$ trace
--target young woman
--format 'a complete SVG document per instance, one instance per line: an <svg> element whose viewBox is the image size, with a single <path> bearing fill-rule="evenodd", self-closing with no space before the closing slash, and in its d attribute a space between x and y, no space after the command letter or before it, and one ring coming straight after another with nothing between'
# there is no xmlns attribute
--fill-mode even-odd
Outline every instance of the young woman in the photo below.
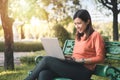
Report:
<svg viewBox="0 0 120 80"><path fill-rule="evenodd" d="M57 77L60 77L69 78L73 80L90 80L90 78L95 68L96 64L103 62L104 60L105 51L104 46L104 42L100 34L93 29L92 24L91 18L90 15L87 10L81 9L76 12L73 18L76 29L76 35L74 48L73 53L71 58L73 59L69 60L63 60L56 58L48 56L44 57L33 70L32 74L25 79L26 80L36 80L34 79L41 80L52 80Z"/></svg>

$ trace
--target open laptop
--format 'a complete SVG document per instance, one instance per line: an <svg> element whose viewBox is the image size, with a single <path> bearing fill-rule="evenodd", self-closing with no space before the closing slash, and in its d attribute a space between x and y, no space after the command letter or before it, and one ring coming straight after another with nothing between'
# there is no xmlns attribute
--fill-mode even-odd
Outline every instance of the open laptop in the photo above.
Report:
<svg viewBox="0 0 120 80"><path fill-rule="evenodd" d="M46 52L47 56L49 56L56 57L61 59L65 59L63 52L60 46L57 38L41 38L41 42Z"/></svg>

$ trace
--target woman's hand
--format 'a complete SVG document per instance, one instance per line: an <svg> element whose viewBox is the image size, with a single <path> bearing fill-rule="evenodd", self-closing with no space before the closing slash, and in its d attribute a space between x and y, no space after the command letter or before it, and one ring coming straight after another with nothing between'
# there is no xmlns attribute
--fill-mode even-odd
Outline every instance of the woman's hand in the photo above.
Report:
<svg viewBox="0 0 120 80"><path fill-rule="evenodd" d="M83 63L84 64L85 63L85 59L83 58L79 59L75 59L75 61L79 63Z"/></svg>
<svg viewBox="0 0 120 80"><path fill-rule="evenodd" d="M65 55L65 59L68 60L76 60L70 55Z"/></svg>
<svg viewBox="0 0 120 80"><path fill-rule="evenodd" d="M84 59L86 58L82 58L80 59L75 59L76 62L86 64L92 64L91 59L90 58Z"/></svg>

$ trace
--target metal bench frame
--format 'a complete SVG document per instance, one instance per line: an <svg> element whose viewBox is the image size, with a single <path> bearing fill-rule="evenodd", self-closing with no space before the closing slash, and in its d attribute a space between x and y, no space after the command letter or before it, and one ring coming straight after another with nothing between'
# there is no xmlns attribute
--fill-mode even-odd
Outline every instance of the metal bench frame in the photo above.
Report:
<svg viewBox="0 0 120 80"><path fill-rule="evenodd" d="M120 80L120 67L115 67L108 65L101 64L97 64L95 70L94 75L100 76L103 77L107 77L111 80ZM120 60L120 42L105 42L106 54L106 59L113 59ZM64 44L63 51L64 54L67 55L71 55L73 51L74 44L74 40L66 40ZM35 58L35 62L37 63L41 60L42 56L38 56ZM71 80L73 79L63 78L56 78L53 80Z"/></svg>

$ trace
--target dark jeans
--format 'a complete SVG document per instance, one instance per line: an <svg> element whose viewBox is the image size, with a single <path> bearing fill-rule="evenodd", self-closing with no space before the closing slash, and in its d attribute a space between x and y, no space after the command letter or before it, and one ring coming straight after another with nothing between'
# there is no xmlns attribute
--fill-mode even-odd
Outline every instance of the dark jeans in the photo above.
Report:
<svg viewBox="0 0 120 80"><path fill-rule="evenodd" d="M73 80L89 80L91 76L93 71L90 70L85 67L81 64L73 61L71 60L63 60L56 58L48 56L45 56L36 66L33 70L33 72L29 75L31 76L29 76L24 80L36 80L34 79L43 80L52 80L56 77L60 77L71 78Z"/></svg>

